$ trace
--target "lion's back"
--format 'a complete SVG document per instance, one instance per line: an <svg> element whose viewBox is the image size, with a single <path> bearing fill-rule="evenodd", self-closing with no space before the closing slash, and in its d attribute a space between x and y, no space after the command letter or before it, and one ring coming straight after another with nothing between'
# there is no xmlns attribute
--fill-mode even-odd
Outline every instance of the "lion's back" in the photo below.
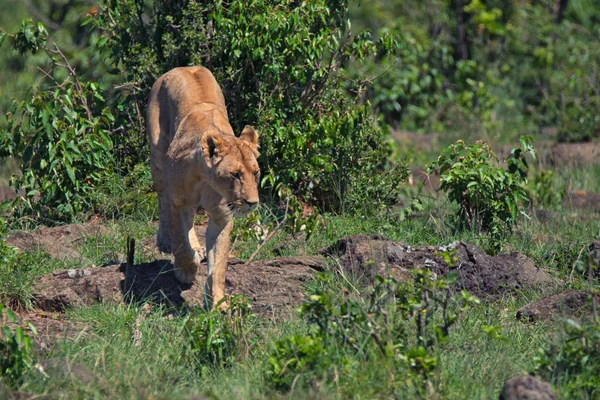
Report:
<svg viewBox="0 0 600 400"><path fill-rule="evenodd" d="M156 152L165 153L180 124L190 113L201 110L216 109L220 115L220 119L223 124L229 126L224 96L214 76L207 68L198 66L179 67L169 71L158 78L152 87L149 99L147 113L147 130L151 148L151 154Z"/></svg>

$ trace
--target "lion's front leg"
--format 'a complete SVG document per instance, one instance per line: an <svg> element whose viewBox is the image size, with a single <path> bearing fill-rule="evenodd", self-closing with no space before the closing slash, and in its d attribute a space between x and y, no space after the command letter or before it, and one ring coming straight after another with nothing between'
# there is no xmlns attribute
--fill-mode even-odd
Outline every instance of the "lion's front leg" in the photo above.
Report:
<svg viewBox="0 0 600 400"><path fill-rule="evenodd" d="M156 242L157 248L164 253L172 253L172 232L171 221L172 217L171 204L167 194L163 192L160 192L158 197L159 219L159 225Z"/></svg>
<svg viewBox="0 0 600 400"><path fill-rule="evenodd" d="M206 239L208 274L205 290L205 301L207 309L212 309L225 296L225 286L227 265L230 243L230 237L233 226L233 220L230 216L218 218L211 217L207 228ZM220 215L229 214L228 211L221 211Z"/></svg>
<svg viewBox="0 0 600 400"><path fill-rule="evenodd" d="M172 207L171 229L172 235L172 248L174 256L175 275L178 280L183 283L191 283L195 280L196 273L201 264L200 258L196 252L192 247L190 241L190 232L193 228L193 219L195 208L180 208Z"/></svg>

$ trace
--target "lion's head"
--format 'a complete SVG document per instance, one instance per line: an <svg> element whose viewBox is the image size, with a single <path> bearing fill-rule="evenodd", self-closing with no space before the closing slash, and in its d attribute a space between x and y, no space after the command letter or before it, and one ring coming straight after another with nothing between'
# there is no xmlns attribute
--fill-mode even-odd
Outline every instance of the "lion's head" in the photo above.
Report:
<svg viewBox="0 0 600 400"><path fill-rule="evenodd" d="M206 178L210 186L224 198L235 217L244 217L257 208L259 200L258 188L260 176L260 171L257 161L258 155L258 133L250 126L246 126L238 138L232 135L225 135L217 131L209 131L204 133L202 137L202 147L203 155L209 167Z"/></svg>

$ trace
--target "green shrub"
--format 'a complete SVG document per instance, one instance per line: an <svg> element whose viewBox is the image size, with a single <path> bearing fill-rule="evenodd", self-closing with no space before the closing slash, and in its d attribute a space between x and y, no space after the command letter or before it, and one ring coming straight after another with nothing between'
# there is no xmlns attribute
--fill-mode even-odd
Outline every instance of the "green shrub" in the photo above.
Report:
<svg viewBox="0 0 600 400"><path fill-rule="evenodd" d="M511 13L502 38L481 42L477 53L489 63L489 73L498 79L496 86L505 98L504 103L512 105L505 117L514 119L516 114L521 114L538 129L544 127L557 127L560 141L584 141L600 136L600 96L596 90L600 72L600 47L594 22L577 21L575 14L570 12L559 24L548 2L527 2L514 7L516 11ZM584 17L589 18L594 7L588 7Z"/></svg>
<svg viewBox="0 0 600 400"><path fill-rule="evenodd" d="M498 159L487 144L480 141L473 145L467 145L461 140L443 150L437 161L429 164L428 169L429 173L440 173L440 190L447 192L449 199L459 205L458 216L460 223L477 232L486 231L491 233L493 238L504 233L505 229L509 230L517 223L519 214L524 212L521 208L524 201L528 199L525 185L528 168L528 164L525 155L535 156L531 138L522 136L520 147L514 148L507 159L507 169L498 166Z"/></svg>
<svg viewBox="0 0 600 400"><path fill-rule="evenodd" d="M347 1L321 0L308 2L260 0L250 2L239 0L228 2L152 1L147 8L138 1L107 1L95 24L104 31L107 42L132 87L130 106L124 111L134 122L143 120L139 110L143 110L150 87L158 76L175 67L194 64L210 68L223 89L234 129L238 131L246 124L256 125L261 134L261 165L265 184L275 187L280 183L292 188L306 200L310 200L328 208L340 209L345 206L365 205L364 194L375 194L374 203L390 204L397 201L397 187L407 176L404 168L388 168L389 147L366 107L360 107L344 93L340 70L347 61L354 58L358 60L377 49L368 34L350 35Z"/></svg>
<svg viewBox="0 0 600 400"><path fill-rule="evenodd" d="M15 387L21 383L25 374L34 367L33 352L31 337L25 334L22 327L17 327L13 330L8 325L2 325L0 335L0 378L9 385ZM17 324L17 318L13 311L9 309L5 309L4 305L0 303L0 318L5 322L5 315L9 322ZM36 335L35 327L29 323L29 329Z"/></svg>
<svg viewBox="0 0 600 400"><path fill-rule="evenodd" d="M11 47L22 52L44 50L53 68L45 76L54 87L46 89L34 89L29 100L15 101L7 115L7 123L0 132L0 157L10 157L20 160L20 174L12 177L11 184L16 190L21 190L25 193L14 204L19 206L16 210L23 214L48 217L52 219L68 219L90 208L89 194L102 181L113 165L111 127L114 119L110 111L105 107L102 92L96 83L80 81L64 55L56 45L46 44L46 32L42 25L24 21L22 29L10 37ZM59 78L66 70L67 74L64 80Z"/></svg>
<svg viewBox="0 0 600 400"><path fill-rule="evenodd" d="M189 316L185 326L185 331L189 338L191 353L195 358L200 367L208 365L217 366L230 366L243 355L244 345L248 346L248 337L251 332L256 317L252 310L252 303L244 295L236 295L231 298L227 311L210 311L198 310L197 314Z"/></svg>
<svg viewBox="0 0 600 400"><path fill-rule="evenodd" d="M391 396L409 388L415 389L416 394L423 394L428 382L433 381L438 364L438 349L448 336L450 327L456 322L460 309L477 300L464 291L458 298L451 297L450 288L456 276L433 279L430 270L416 270L414 282L402 283L380 277L371 292L361 298L355 298L347 295L339 288L328 284L316 290L302 306L302 314L310 324L310 328L306 333L287 336L277 341L269 358L268 379L275 388L288 391L294 384L298 387L315 385L319 382L335 382L343 398L355 395L366 388L360 382L369 381L369 387L376 386L378 395L385 393Z"/></svg>
<svg viewBox="0 0 600 400"><path fill-rule="evenodd" d="M536 207L547 207L559 204L565 195L566 187L560 187L552 170L543 169L532 174L527 186L531 203Z"/></svg>
<svg viewBox="0 0 600 400"><path fill-rule="evenodd" d="M587 322L582 324L567 319L564 323L564 331L554 343L547 347L540 350L539 354L536 358L537 363L535 373L559 387L561 394L565 398L597 398L600 394L600 324Z"/></svg>
<svg viewBox="0 0 600 400"><path fill-rule="evenodd" d="M383 57L377 54L364 60L358 60L350 64L347 70L348 77L347 86L352 93L357 92L363 100L369 100L375 111L382 117L384 122L397 129L421 130L425 129L439 131L458 128L467 121L488 122L491 118L491 111L495 104L495 99L488 90L483 72L484 68L474 60L456 60L450 45L440 38L428 38L424 28L413 27L408 31L401 17L397 22L383 27L379 33L388 50Z"/></svg>

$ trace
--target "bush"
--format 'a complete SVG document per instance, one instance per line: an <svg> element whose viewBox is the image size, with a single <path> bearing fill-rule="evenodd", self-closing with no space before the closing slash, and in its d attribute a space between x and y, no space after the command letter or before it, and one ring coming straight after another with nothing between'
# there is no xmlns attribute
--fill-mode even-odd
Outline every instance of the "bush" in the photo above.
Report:
<svg viewBox="0 0 600 400"><path fill-rule="evenodd" d="M6 325L1 326L0 345L0 378L10 386L15 387L21 383L25 374L34 367L33 357L33 351L31 338L24 331L22 327L16 327L14 330ZM5 315L9 322L16 324L17 320L16 315L9 309L5 309L4 305L0 303L0 317L4 321ZM29 329L35 334L37 334L34 326L29 323Z"/></svg>
<svg viewBox="0 0 600 400"><path fill-rule="evenodd" d="M189 316L184 328L188 336L191 352L201 367L205 365L220 366L231 366L241 357L245 344L247 345L248 337L252 330L252 324L256 318L252 310L252 303L244 295L236 295L230 299L230 304L227 311L210 311L198 310L199 314Z"/></svg>
<svg viewBox="0 0 600 400"><path fill-rule="evenodd" d="M20 160L20 174L12 177L11 184L17 191L21 190L25 193L14 203L21 214L48 217L52 219L68 219L90 208L89 194L111 170L113 164L111 130L114 119L110 111L105 107L102 92L96 83L80 81L64 55L56 45L46 43L47 34L42 24L34 25L29 21L24 21L22 29L9 37L13 49L23 52L44 50L52 66L52 70L46 73L46 77L54 87L46 90L35 89L28 100L19 102L15 101L7 115L7 124L0 132L0 157L11 157ZM64 80L59 78L66 72Z"/></svg>
<svg viewBox="0 0 600 400"><path fill-rule="evenodd" d="M428 38L424 27L407 30L400 17L398 22L385 26L378 33L389 49L382 58L379 54L368 58L351 63L348 68L348 87L351 92L357 92L363 101L368 100L385 123L397 129L421 130L425 129L439 131L458 128L467 121L488 122L491 118L491 111L496 101L489 91L484 78L483 67L474 60L456 60L451 46L441 38Z"/></svg>
<svg viewBox="0 0 600 400"><path fill-rule="evenodd" d="M504 74L509 80L506 84L516 86L515 98L523 99L523 112L540 127L558 127L559 139L565 141L582 141L589 140L600 135L600 96L597 91L597 82L600 77L600 45L592 34L576 22L565 20L559 24L555 23L550 7L539 4L524 4L514 16L514 20L507 32L506 52L501 55L500 60L508 74Z"/></svg>
<svg viewBox="0 0 600 400"><path fill-rule="evenodd" d="M369 381L368 389L377 387L377 394L387 393L391 397L407 389L415 391L414 395L423 395L428 383L434 379L439 360L438 349L448 336L450 327L456 322L460 310L476 300L466 292L454 299L449 291L457 276L433 279L431 270L415 270L415 282L399 283L392 279L377 278L378 282L369 294L363 298L354 298L343 294L344 290L328 284L318 290L302 305L302 314L310 324L310 328L306 333L287 336L277 341L269 359L268 379L275 388L287 391L294 385L298 387L314 385L320 382L335 382L342 397L351 397L366 387L359 382ZM366 398L374 393L363 393Z"/></svg>
<svg viewBox="0 0 600 400"><path fill-rule="evenodd" d="M290 187L304 198L334 209L364 205L364 195L368 193L376 196L373 202L387 204L396 202L399 194L396 189L407 176L404 168L388 168L389 147L366 107L360 107L344 94L340 70L345 63L354 58L358 60L377 49L368 34L350 35L347 1L323 0L309 2L261 0L249 2L239 0L230 2L153 1L147 9L141 1L108 1L96 22L96 26L103 30L116 61L126 75L131 88L131 106L125 110L132 121L140 121L149 89L156 78L172 68L192 64L205 66L211 70L224 91L231 121L237 132L246 124L256 125L261 133L261 165L265 184L275 187L280 183Z"/></svg>
<svg viewBox="0 0 600 400"><path fill-rule="evenodd" d="M517 223L519 214L524 213L521 209L522 205L528 198L525 186L528 168L528 163L524 155L528 154L535 158L531 137L522 137L520 147L514 148L507 160L507 169L498 166L498 159L487 144L480 141L473 145L467 145L461 140L443 150L437 161L428 165L429 174L437 172L440 174L440 190L446 191L450 200L459 205L458 217L460 224L478 232L487 231L491 233L492 237L497 237L503 233L505 229L510 230Z"/></svg>
<svg viewBox="0 0 600 400"><path fill-rule="evenodd" d="M559 204L566 194L566 185L560 185L555 176L554 171L543 169L533 174L528 184L529 197L532 205L536 207L547 207Z"/></svg>

